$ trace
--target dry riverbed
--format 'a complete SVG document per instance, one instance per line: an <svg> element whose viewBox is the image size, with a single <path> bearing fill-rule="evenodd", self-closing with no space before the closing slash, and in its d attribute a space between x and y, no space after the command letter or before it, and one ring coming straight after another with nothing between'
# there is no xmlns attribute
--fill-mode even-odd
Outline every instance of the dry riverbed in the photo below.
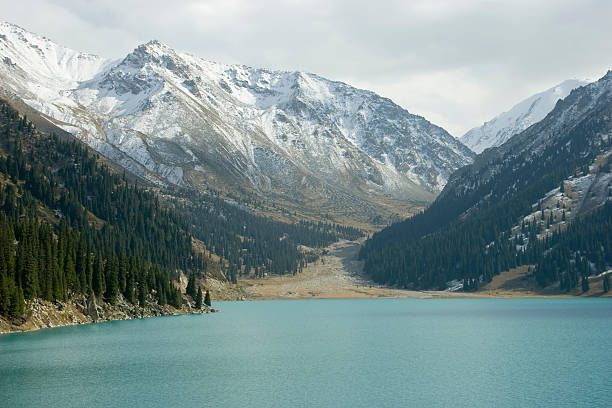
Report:
<svg viewBox="0 0 612 408"><path fill-rule="evenodd" d="M478 297L473 294L455 293L440 291L415 291L382 287L367 279L363 273L363 263L357 259L361 242L342 240L327 248L328 252L316 262L308 265L302 272L295 275L274 276L257 279L239 279L239 284L246 293L246 300L265 299L300 299L323 298L423 298L446 297Z"/></svg>

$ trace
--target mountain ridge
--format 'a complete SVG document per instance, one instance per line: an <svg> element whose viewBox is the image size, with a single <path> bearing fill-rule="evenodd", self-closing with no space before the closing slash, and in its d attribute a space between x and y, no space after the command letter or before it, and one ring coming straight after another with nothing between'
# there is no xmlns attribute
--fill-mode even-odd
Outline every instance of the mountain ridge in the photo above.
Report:
<svg viewBox="0 0 612 408"><path fill-rule="evenodd" d="M479 127L473 128L459 138L462 142L476 153L480 153L488 148L499 146L506 142L509 138L541 120L554 108L557 101L568 96L573 89L588 84L585 80L570 79L562 82L544 91L535 94L521 101L508 110L494 117Z"/></svg>
<svg viewBox="0 0 612 408"><path fill-rule="evenodd" d="M11 39L12 48L6 46L9 37L4 33L0 43L0 54L5 60L0 69L6 87L60 126L123 167L157 184L173 184L204 189L211 187L270 197L280 202L309 206L320 211L371 218L382 212L389 214L406 205L422 205L433 200L453 170L470 162L474 154L441 128L393 103L390 99L312 74L294 71L276 71L216 63L174 50L156 40L140 45L121 60L110 60L73 57L76 61L84 60L96 66L99 71L75 76L67 69L69 79L44 90L44 72L36 75L19 68L25 64L12 54L26 43ZM27 52L37 58L58 53L39 53L34 49ZM1 30L17 30L4 23Z"/></svg>

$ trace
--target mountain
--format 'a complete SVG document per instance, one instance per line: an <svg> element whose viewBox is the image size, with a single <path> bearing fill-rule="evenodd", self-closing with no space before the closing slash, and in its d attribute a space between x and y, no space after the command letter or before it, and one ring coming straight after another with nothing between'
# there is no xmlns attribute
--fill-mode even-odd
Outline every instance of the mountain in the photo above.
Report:
<svg viewBox="0 0 612 408"><path fill-rule="evenodd" d="M575 88L586 85L589 82L578 80L567 80L543 92L536 94L522 101L507 111L486 122L481 126L472 129L459 138L463 143L476 153L480 153L488 148L499 146L506 142L509 138L541 120L554 108L557 101L566 97Z"/></svg>
<svg viewBox="0 0 612 408"><path fill-rule="evenodd" d="M604 273L612 266L612 237L609 232L612 225L612 175L610 167L612 156L612 70L598 81L573 90L541 121L514 136L501 146L487 150L476 157L474 163L456 171L434 203L423 213L401 223L395 224L375 235L366 244L361 253L367 271L376 281L418 288L445 288L452 280L459 281L467 289L473 289L491 280L494 275L522 265L531 268L533 276L541 286L554 285L561 290L573 290L581 281L583 290L588 287L591 276Z"/></svg>
<svg viewBox="0 0 612 408"><path fill-rule="evenodd" d="M216 63L174 50L156 41L141 45L121 60L113 61L71 50L8 23L0 24L0 75L5 91L16 95L59 127L73 134L104 155L132 172L160 185L171 184L204 190L211 188L242 197L254 194L290 208L310 207L314 212L371 218L382 213L390 214L403 206L430 202L443 187L452 171L472 161L473 153L441 128L376 94L304 72L285 72Z"/></svg>

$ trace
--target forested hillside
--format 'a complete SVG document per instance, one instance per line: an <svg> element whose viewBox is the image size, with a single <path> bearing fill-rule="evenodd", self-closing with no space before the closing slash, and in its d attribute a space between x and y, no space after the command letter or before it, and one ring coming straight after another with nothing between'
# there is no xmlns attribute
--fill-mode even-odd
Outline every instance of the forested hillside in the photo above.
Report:
<svg viewBox="0 0 612 408"><path fill-rule="evenodd" d="M0 245L0 316L18 316L24 311L24 299L65 300L77 294L94 294L114 304L120 293L130 302L144 304L151 295L160 304L181 305L181 294L172 282L178 268L186 270L199 266L202 262L193 255L190 235L184 223L176 213L163 208L153 194L129 185L125 178L110 171L77 142L61 142L56 136L39 133L33 125L4 102L0 102Z"/></svg>
<svg viewBox="0 0 612 408"><path fill-rule="evenodd" d="M256 214L246 207L229 203L215 195L206 195L193 190L182 194L183 199L176 204L177 211L184 215L190 225L193 236L202 241L208 249L225 261L227 278L235 284L237 275L260 277L265 273L280 274L297 274L307 263L317 259L311 253L302 251L297 247L301 245L314 248L327 246L341 238L354 240L362 236L362 232L355 228L320 222L301 221L294 224L276 221Z"/></svg>
<svg viewBox="0 0 612 408"><path fill-rule="evenodd" d="M601 226L610 225L610 204L597 208L609 199L609 161L612 148L612 103L611 98L612 74L608 73L600 81L574 91L543 120L515 136L499 148L489 150L478 156L474 163L455 172L439 197L424 213L385 229L368 241L360 253L367 272L378 282L417 288L445 288L447 282L456 279L464 281L464 289L473 290L501 272L518 265L534 265L535 274L542 286L559 281L563 289L568 290L576 286L586 276L602 272L611 265L609 244L610 234ZM564 208L555 209L553 204L541 205L556 193L560 199L564 199L564 185L578 179L590 185L574 203L567 220ZM584 203L596 191L599 204L588 207Z"/></svg>

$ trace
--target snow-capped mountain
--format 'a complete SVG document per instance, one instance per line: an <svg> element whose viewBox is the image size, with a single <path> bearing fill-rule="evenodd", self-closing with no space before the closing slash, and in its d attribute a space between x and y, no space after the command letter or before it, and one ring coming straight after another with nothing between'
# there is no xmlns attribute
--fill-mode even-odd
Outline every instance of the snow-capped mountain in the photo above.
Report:
<svg viewBox="0 0 612 408"><path fill-rule="evenodd" d="M369 206L374 209L383 198L405 202L428 202L440 191L452 171L472 161L473 153L444 130L421 117L411 114L388 99L371 92L302 72L285 72L216 63L174 50L156 40L140 46L121 60L113 61L67 49L11 24L3 23L0 27L0 75L3 87L106 156L130 170L155 182L231 191L248 191L296 202L311 202L324 207L360 211Z"/></svg>
<svg viewBox="0 0 612 408"><path fill-rule="evenodd" d="M513 135L522 131L541 120L552 110L559 99L563 99L575 88L586 85L588 81L576 80L567 80L547 90L534 95L522 101L507 111L486 122L481 126L472 129L460 138L461 141L476 153L480 153L488 148L502 145Z"/></svg>
<svg viewBox="0 0 612 408"><path fill-rule="evenodd" d="M612 70L597 81L575 89L557 103L553 109L545 118L512 137L504 144L478 155L473 163L454 173L436 201L462 200L463 206L469 201L465 198L471 196L475 204L490 203L504 199L526 189L533 188L537 180L545 180L541 184L546 187L550 187L549 173L557 177L565 173L569 174L584 162L592 164L601 155L607 156L612 154L611 142L612 128Z"/></svg>

